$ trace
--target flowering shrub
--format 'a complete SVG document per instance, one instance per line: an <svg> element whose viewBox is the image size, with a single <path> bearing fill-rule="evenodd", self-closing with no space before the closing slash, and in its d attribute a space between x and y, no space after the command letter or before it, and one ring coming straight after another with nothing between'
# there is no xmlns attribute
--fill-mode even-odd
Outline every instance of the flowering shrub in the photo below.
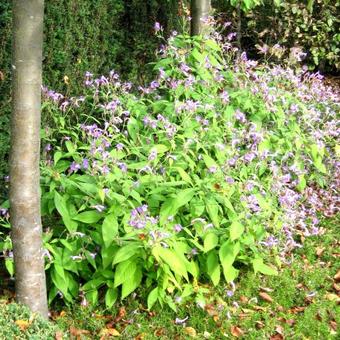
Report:
<svg viewBox="0 0 340 340"><path fill-rule="evenodd" d="M233 61L231 44L214 31L209 38L173 34L153 67L158 77L147 86L135 88L132 84L121 81L114 71L97 79L88 71L85 78L83 96L69 99L44 87L45 113L55 119L56 127L46 127L44 131L44 159L42 163L42 212L46 229L45 244L51 301L59 294L68 302L81 294L84 303L96 303L103 292L106 305L111 307L119 296L122 300L142 285L149 289L147 301L149 309L158 301L175 309L177 304L194 294L201 305L207 290L197 283L208 280L216 286L224 279L233 289L226 292L231 295L241 266L252 266L253 271L276 276L278 267L292 249L300 246L299 238L319 233L317 213L321 204L317 189L327 191L327 182L334 172L339 151L334 140L338 132L335 117L340 98L323 84L318 74L299 73L280 67L259 66L244 55ZM73 116L80 122L73 126L67 120ZM336 206L328 212L334 215ZM334 197L330 194L330 200L334 205Z"/></svg>

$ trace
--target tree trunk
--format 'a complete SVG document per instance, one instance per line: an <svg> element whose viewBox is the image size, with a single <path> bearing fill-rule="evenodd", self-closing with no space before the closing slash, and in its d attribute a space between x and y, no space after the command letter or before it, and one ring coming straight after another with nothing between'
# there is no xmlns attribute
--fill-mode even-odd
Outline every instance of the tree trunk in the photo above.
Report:
<svg viewBox="0 0 340 340"><path fill-rule="evenodd" d="M207 29L207 24L204 22L208 19L209 13L211 9L211 0L191 0L191 36L203 34Z"/></svg>
<svg viewBox="0 0 340 340"><path fill-rule="evenodd" d="M12 236L14 256L16 295L17 302L25 304L34 312L40 313L43 317L47 318L48 314L47 298L42 243L42 229L40 207L40 173L39 168L40 148L41 91L43 27L44 0L13 0L13 59L12 64L13 78L12 101L11 135L10 174L10 199Z"/></svg>

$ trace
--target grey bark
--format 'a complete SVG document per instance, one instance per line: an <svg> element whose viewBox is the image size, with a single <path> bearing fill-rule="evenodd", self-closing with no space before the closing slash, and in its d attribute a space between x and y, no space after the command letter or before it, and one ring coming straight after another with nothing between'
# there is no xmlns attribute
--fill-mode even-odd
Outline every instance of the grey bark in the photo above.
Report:
<svg viewBox="0 0 340 340"><path fill-rule="evenodd" d="M191 0L191 36L203 34L208 28L206 24L205 25L205 21L208 17L211 9L211 0Z"/></svg>
<svg viewBox="0 0 340 340"><path fill-rule="evenodd" d="M42 80L42 53L43 31L44 0L13 0L13 54L12 69L13 73L11 132L10 174L10 210L15 271L16 298L18 302L26 305L34 312L38 313L47 319L48 315L46 284L42 243L42 229L40 207L40 173L39 169L40 149L41 88Z"/></svg>

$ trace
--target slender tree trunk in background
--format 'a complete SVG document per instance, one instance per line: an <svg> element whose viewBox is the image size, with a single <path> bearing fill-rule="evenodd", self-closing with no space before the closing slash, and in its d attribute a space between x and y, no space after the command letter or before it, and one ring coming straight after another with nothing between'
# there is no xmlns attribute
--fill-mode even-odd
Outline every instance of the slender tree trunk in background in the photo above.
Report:
<svg viewBox="0 0 340 340"><path fill-rule="evenodd" d="M46 285L42 244L42 229L40 207L40 173L39 169L40 145L41 92L43 27L44 0L13 0L13 58L12 65L13 77L11 131L10 178L10 199L12 235L15 271L16 296L17 302L25 304L34 312L39 312L43 317L48 318Z"/></svg>
<svg viewBox="0 0 340 340"><path fill-rule="evenodd" d="M242 16L241 3L240 0L237 6L237 37L236 35L238 49L237 53L239 57L241 54L242 48L241 44L242 34Z"/></svg>
<svg viewBox="0 0 340 340"><path fill-rule="evenodd" d="M197 35L204 33L206 26L205 21L208 17L211 9L211 0L191 0L191 34L192 36Z"/></svg>

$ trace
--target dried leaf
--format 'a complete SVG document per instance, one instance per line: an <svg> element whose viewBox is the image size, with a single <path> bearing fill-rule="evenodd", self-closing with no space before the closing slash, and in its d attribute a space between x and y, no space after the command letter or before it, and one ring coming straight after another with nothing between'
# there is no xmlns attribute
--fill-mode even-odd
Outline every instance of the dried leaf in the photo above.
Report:
<svg viewBox="0 0 340 340"><path fill-rule="evenodd" d="M272 335L270 338L270 340L283 340L284 338L282 335L277 333L277 334Z"/></svg>
<svg viewBox="0 0 340 340"><path fill-rule="evenodd" d="M259 295L264 301L271 303L274 301L271 296L264 292L260 292Z"/></svg>
<svg viewBox="0 0 340 340"><path fill-rule="evenodd" d="M185 327L184 330L185 334L189 335L191 337L196 337L197 335L197 334L196 330L192 327Z"/></svg>
<svg viewBox="0 0 340 340"><path fill-rule="evenodd" d="M160 329L156 329L154 333L154 336L159 337L164 336L166 332L165 328L158 328Z"/></svg>
<svg viewBox="0 0 340 340"><path fill-rule="evenodd" d="M145 333L141 333L137 335L134 339L135 340L142 340L148 335Z"/></svg>
<svg viewBox="0 0 340 340"><path fill-rule="evenodd" d="M63 340L63 332L61 331L57 331L55 334L55 340Z"/></svg>
<svg viewBox="0 0 340 340"><path fill-rule="evenodd" d="M255 327L258 329L260 329L266 326L265 325L262 321L256 321L255 323Z"/></svg>
<svg viewBox="0 0 340 340"><path fill-rule="evenodd" d="M331 320L333 321L330 321L330 326L333 331L337 331L337 324L335 320Z"/></svg>
<svg viewBox="0 0 340 340"><path fill-rule="evenodd" d="M325 247L317 247L316 250L316 255L319 257L322 255L325 249Z"/></svg>
<svg viewBox="0 0 340 340"><path fill-rule="evenodd" d="M324 296L327 300L332 301L334 301L338 303L340 302L340 297L336 294L332 293L328 293Z"/></svg>
<svg viewBox="0 0 340 340"><path fill-rule="evenodd" d="M90 331L81 329L78 329L72 326L69 328L70 334L71 335L76 337L80 337L81 335L90 334Z"/></svg>
<svg viewBox="0 0 340 340"><path fill-rule="evenodd" d="M111 336L116 337L120 336L120 333L114 328L103 328L100 332L100 336L106 338L104 337L109 337Z"/></svg>
<svg viewBox="0 0 340 340"><path fill-rule="evenodd" d="M231 334L235 337L241 337L244 333L242 329L241 329L237 326L231 326L231 330L230 328Z"/></svg>
<svg viewBox="0 0 340 340"><path fill-rule="evenodd" d="M25 331L30 325L30 322L27 320L16 320L15 323L20 329L21 331Z"/></svg>
<svg viewBox="0 0 340 340"><path fill-rule="evenodd" d="M264 292L271 293L269 292L273 292L273 289L272 288L264 287L260 287L260 290Z"/></svg>
<svg viewBox="0 0 340 340"><path fill-rule="evenodd" d="M336 292L339 292L340 290L340 285L335 283L334 282L333 287Z"/></svg>
<svg viewBox="0 0 340 340"><path fill-rule="evenodd" d="M245 303L247 303L248 302L248 298L244 296L240 296L240 302Z"/></svg>
<svg viewBox="0 0 340 340"><path fill-rule="evenodd" d="M340 270L335 274L334 279L336 282L340 282Z"/></svg>
<svg viewBox="0 0 340 340"><path fill-rule="evenodd" d="M275 330L278 334L283 335L284 330L282 326L278 325L275 327Z"/></svg>
<svg viewBox="0 0 340 340"><path fill-rule="evenodd" d="M294 307L289 310L292 314L296 314L304 311L306 307L301 307L303 306L299 307L298 306Z"/></svg>
<svg viewBox="0 0 340 340"><path fill-rule="evenodd" d="M205 339L209 339L211 335L209 332L205 331L204 330L203 336Z"/></svg>
<svg viewBox="0 0 340 340"><path fill-rule="evenodd" d="M267 309L267 308L260 306L254 305L256 306L251 307L255 310L258 311L266 311Z"/></svg>
<svg viewBox="0 0 340 340"><path fill-rule="evenodd" d="M66 311L62 310L59 315L59 317L63 317L66 316L67 312L66 314Z"/></svg>
<svg viewBox="0 0 340 340"><path fill-rule="evenodd" d="M213 304L207 304L205 307L205 309L210 316L217 316L218 314L218 312Z"/></svg>

